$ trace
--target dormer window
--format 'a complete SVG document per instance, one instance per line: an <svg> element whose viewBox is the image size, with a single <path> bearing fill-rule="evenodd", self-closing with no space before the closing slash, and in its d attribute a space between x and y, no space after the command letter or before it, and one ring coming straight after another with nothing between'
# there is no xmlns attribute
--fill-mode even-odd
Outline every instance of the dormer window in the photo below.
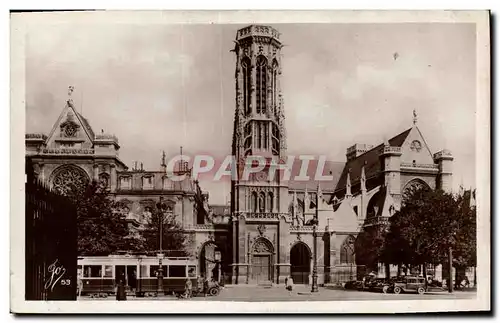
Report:
<svg viewBox="0 0 500 323"><path fill-rule="evenodd" d="M125 190L130 190L131 188L131 179L128 175L127 177L121 177L120 180L120 189Z"/></svg>
<svg viewBox="0 0 500 323"><path fill-rule="evenodd" d="M142 180L143 180L143 189L153 189L154 187L154 185L153 176L144 176Z"/></svg>

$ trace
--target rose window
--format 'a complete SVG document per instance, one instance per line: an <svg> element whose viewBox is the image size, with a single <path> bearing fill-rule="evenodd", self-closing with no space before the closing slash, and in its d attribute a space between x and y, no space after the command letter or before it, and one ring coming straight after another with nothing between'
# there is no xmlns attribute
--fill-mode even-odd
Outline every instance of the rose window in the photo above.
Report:
<svg viewBox="0 0 500 323"><path fill-rule="evenodd" d="M54 190L61 194L66 195L71 191L80 189L84 188L88 184L88 180L85 174L80 169L73 167L69 167L71 168L66 168L59 172L55 177L53 181L53 186Z"/></svg>

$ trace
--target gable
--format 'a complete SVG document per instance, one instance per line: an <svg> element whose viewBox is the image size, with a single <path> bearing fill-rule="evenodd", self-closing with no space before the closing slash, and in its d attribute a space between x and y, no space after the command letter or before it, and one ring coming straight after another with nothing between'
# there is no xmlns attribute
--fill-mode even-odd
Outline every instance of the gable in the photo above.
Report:
<svg viewBox="0 0 500 323"><path fill-rule="evenodd" d="M434 162L432 154L423 137L418 127L413 127L410 131L404 142L401 147L402 151L401 162L404 163L413 163L414 160L416 164L433 164Z"/></svg>
<svg viewBox="0 0 500 323"><path fill-rule="evenodd" d="M46 141L48 148L66 148L70 146L73 148L92 148L93 146L94 134L87 120L74 110L71 104L67 104L56 121Z"/></svg>

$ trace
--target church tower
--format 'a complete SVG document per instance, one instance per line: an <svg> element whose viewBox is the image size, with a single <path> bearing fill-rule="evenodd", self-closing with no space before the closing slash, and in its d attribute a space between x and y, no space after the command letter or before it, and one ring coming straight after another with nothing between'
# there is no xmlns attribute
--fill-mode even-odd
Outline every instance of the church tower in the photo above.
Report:
<svg viewBox="0 0 500 323"><path fill-rule="evenodd" d="M235 43L236 65L235 73L236 85L236 103L232 149L233 155L236 159L238 177L232 180L231 195L231 205L233 230L233 281L237 283L269 281L277 281L279 276L279 263L285 263L285 250L280 251L279 234L284 234L284 226L288 225L288 188L286 183L280 181L280 174L277 170L273 176L268 176L271 163L286 160L286 153L283 100L280 87L281 71L281 43L278 31L269 26L251 25L237 31ZM243 169L255 166L257 156L267 164L264 169L245 178ZM266 259L259 257L259 264L255 265L252 261L256 259L252 255L257 244L262 252L270 256Z"/></svg>

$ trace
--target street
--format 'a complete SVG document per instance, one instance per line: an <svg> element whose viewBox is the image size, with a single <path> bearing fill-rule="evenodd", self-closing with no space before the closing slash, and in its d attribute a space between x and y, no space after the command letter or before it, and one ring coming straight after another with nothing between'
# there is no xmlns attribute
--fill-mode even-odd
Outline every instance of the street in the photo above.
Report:
<svg viewBox="0 0 500 323"><path fill-rule="evenodd" d="M318 293L310 293L310 286L296 285L294 289L291 293L282 286L265 287L257 286L229 286L223 289L218 296L213 297L207 296L206 298L202 296L194 297L188 301L244 301L248 302L277 301L333 301L356 300L405 300L438 299L472 299L476 297L476 292L470 291L456 291L451 294L447 292L439 292L427 293L423 295L413 294L387 294L365 291L357 291L338 289L320 288ZM160 300L175 300L176 298L172 296L141 298L128 296L127 300L151 301ZM114 295L107 298L96 299L87 297L81 297L77 300L115 300Z"/></svg>

